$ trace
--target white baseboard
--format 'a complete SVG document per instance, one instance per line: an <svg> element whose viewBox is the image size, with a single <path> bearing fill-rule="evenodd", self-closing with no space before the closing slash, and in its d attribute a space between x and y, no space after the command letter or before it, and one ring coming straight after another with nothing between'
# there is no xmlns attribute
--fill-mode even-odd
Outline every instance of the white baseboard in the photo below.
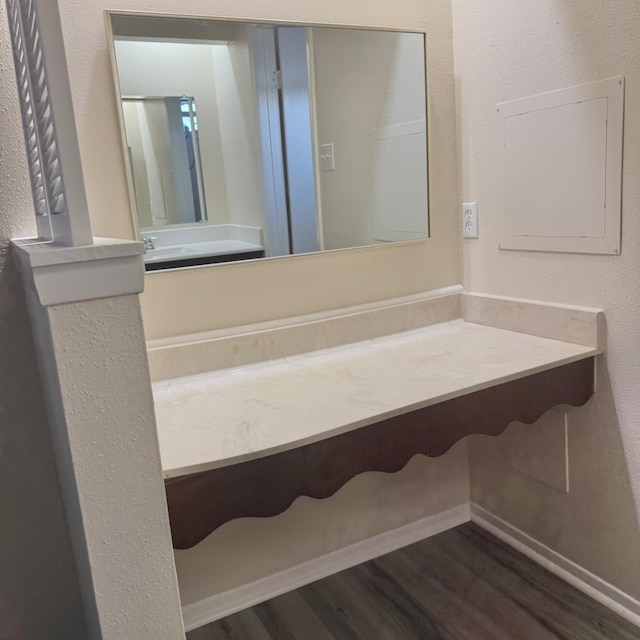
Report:
<svg viewBox="0 0 640 640"><path fill-rule="evenodd" d="M385 533L380 534L349 546L295 566L243 586L182 607L186 631L194 629L300 587L414 543L468 522L470 518L469 504L464 504Z"/></svg>
<svg viewBox="0 0 640 640"><path fill-rule="evenodd" d="M182 607L186 631L194 629L300 587L458 526L470 520L587 595L640 628L640 602L478 505L473 503L462 505L388 532L386 532L240 587Z"/></svg>
<svg viewBox="0 0 640 640"><path fill-rule="evenodd" d="M472 521L493 535L587 595L633 624L640 627L640 602L599 577L558 553L475 503L471 503L470 508Z"/></svg>

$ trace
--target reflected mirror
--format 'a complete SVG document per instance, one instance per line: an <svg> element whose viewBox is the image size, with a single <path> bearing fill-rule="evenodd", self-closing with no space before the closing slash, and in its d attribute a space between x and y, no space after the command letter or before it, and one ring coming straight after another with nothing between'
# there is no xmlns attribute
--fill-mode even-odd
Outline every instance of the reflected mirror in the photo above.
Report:
<svg viewBox="0 0 640 640"><path fill-rule="evenodd" d="M109 15L113 38L113 57L122 114L124 149L136 227L147 248L145 266L150 270L349 248L429 237L425 39L424 33L235 22L113 13Z"/></svg>
<svg viewBox="0 0 640 640"><path fill-rule="evenodd" d="M141 229L160 226L203 222L207 221L203 187L203 178L200 160L195 99L191 97L147 97L139 98L122 96L122 105L129 163L137 220Z"/></svg>

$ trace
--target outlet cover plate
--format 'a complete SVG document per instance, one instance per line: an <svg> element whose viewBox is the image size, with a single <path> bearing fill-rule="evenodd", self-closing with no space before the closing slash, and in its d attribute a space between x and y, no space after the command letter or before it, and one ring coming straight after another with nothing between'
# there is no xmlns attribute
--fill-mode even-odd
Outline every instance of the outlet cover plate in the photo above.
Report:
<svg viewBox="0 0 640 640"><path fill-rule="evenodd" d="M467 238L474 239L478 238L478 203L476 202L462 203L462 214L463 238Z"/></svg>

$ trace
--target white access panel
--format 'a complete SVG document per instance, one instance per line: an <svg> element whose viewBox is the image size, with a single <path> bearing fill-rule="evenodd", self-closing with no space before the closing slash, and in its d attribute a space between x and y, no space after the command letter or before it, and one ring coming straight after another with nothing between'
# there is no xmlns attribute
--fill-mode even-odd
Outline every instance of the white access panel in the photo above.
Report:
<svg viewBox="0 0 640 640"><path fill-rule="evenodd" d="M373 234L375 239L381 241L391 241L421 239L429 237L429 210L426 120L419 120L372 130L370 134L372 161L371 206L373 217Z"/></svg>
<svg viewBox="0 0 640 640"><path fill-rule="evenodd" d="M624 80L618 77L607 80L498 105L499 154L501 159L502 209L504 213L504 230L500 248L507 249L613 254L620 253L620 237Z"/></svg>

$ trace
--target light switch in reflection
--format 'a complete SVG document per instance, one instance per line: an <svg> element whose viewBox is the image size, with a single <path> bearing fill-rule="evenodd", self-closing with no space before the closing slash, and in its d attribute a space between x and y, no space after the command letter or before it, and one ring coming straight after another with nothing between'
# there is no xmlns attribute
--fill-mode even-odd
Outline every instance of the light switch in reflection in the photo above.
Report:
<svg viewBox="0 0 640 640"><path fill-rule="evenodd" d="M320 167L321 171L325 172L334 171L335 169L334 147L333 143L320 146Z"/></svg>

